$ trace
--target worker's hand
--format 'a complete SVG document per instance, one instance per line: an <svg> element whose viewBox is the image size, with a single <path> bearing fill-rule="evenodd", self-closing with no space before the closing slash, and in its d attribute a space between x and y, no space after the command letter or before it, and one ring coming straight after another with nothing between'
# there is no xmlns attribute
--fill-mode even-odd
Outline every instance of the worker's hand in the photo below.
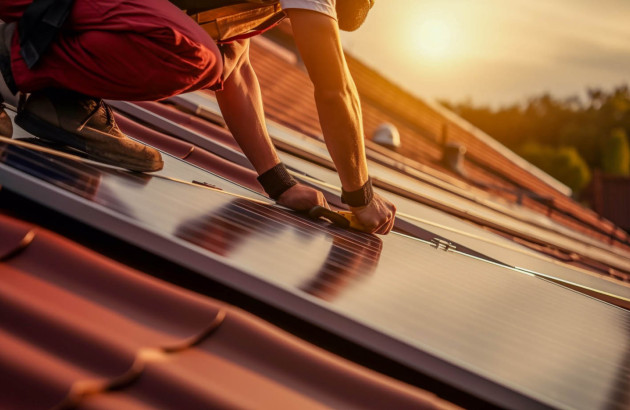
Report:
<svg viewBox="0 0 630 410"><path fill-rule="evenodd" d="M318 205L326 208L330 208L322 192L310 187L298 183L280 195L276 203L297 211L307 211Z"/></svg>
<svg viewBox="0 0 630 410"><path fill-rule="evenodd" d="M365 228L365 232L385 235L390 232L394 225L396 209L394 204L375 193L372 200L368 205L361 207L350 207L350 209Z"/></svg>

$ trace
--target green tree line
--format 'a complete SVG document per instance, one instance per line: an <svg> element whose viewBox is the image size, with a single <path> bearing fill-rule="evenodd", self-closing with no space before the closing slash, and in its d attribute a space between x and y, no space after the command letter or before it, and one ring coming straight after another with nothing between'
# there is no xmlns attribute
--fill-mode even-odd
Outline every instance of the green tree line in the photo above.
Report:
<svg viewBox="0 0 630 410"><path fill-rule="evenodd" d="M450 109L540 168L572 188L577 195L590 183L593 170L598 169L608 174L630 176L630 144L628 138L630 134L630 89L624 84L609 91L601 89L587 89L586 98L573 97L567 98L557 98L547 93L532 97L525 103L516 103L494 109L487 106L478 106L469 101L458 103L440 102L446 107Z"/></svg>

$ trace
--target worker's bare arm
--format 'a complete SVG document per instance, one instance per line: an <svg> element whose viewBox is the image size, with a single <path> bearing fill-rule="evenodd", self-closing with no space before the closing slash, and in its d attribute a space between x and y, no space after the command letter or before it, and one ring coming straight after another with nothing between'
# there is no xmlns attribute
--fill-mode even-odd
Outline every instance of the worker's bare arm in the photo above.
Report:
<svg viewBox="0 0 630 410"><path fill-rule="evenodd" d="M343 187L348 191L356 191L368 180L368 171L365 159L361 118L361 110L357 92L353 80L349 73L342 50L337 25L335 20L321 13L300 9L288 9L287 13L292 23L294 37L315 89L315 98L322 128L326 143L337 168Z"/></svg>
<svg viewBox="0 0 630 410"><path fill-rule="evenodd" d="M259 175L281 162L267 132L259 84L249 60L249 40L242 40L232 44L225 53L225 68L224 76L225 80L223 90L216 93L218 102L227 125L239 145L254 167ZM317 205L328 206L322 193L311 188L298 184L284 192L278 199L278 203L296 210L307 210Z"/></svg>
<svg viewBox="0 0 630 410"><path fill-rule="evenodd" d="M368 173L363 136L362 116L358 93L347 66L340 41L338 27L335 20L321 13L300 9L288 9L287 13L291 21L295 40L315 89L315 98L321 125L325 141L338 172L344 189L349 192L359 190L368 180ZM395 205L375 194L373 201L365 207L351 208L362 224L372 232L385 234L392 228L395 211Z"/></svg>
<svg viewBox="0 0 630 410"><path fill-rule="evenodd" d="M216 93L217 100L220 106L222 114L227 125L237 142L256 170L260 174L271 168L280 162L266 130L262 103L258 81L249 61L249 39L232 43L224 52L224 79L223 90Z"/></svg>

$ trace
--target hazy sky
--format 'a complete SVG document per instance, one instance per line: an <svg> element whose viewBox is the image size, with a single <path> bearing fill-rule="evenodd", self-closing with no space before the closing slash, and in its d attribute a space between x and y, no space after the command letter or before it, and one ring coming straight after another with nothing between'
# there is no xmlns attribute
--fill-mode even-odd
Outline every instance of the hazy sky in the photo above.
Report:
<svg viewBox="0 0 630 410"><path fill-rule="evenodd" d="M426 99L443 98L453 101L460 101L469 97L476 103L501 104L524 100L524 98L547 90L560 97L583 93L587 86L611 87L630 81L630 0L377 0L368 20L358 32L342 34L343 43L347 50L394 81Z"/></svg>

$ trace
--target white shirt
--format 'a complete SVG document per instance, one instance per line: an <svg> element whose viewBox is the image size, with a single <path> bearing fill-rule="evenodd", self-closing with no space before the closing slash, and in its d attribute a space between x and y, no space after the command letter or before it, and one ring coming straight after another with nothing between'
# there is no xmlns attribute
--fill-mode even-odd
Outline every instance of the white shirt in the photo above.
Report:
<svg viewBox="0 0 630 410"><path fill-rule="evenodd" d="M336 12L336 0L280 0L280 2L282 9L303 9L315 11L329 16L336 20L337 19Z"/></svg>

